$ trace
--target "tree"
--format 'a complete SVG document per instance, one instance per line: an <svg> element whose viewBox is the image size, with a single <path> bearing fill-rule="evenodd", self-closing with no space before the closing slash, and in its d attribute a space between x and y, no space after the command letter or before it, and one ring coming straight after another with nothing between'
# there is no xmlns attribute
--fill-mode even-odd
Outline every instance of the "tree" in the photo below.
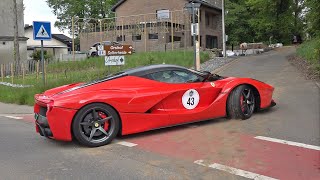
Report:
<svg viewBox="0 0 320 180"><path fill-rule="evenodd" d="M303 18L302 14L304 0L226 0L226 9L228 13L226 17L226 30L230 38L229 37L231 43L250 42L268 42L272 38L275 42L290 43L293 35L301 33L303 28L302 20Z"/></svg>
<svg viewBox="0 0 320 180"><path fill-rule="evenodd" d="M320 5L319 0L305 0L306 6L307 7L306 10L307 31L312 35L320 37Z"/></svg>
<svg viewBox="0 0 320 180"><path fill-rule="evenodd" d="M239 44L242 42L249 42L252 40L253 32L251 28L248 28L249 25L248 20L250 17L250 13L249 13L247 8L244 4L244 0L226 0L226 9L228 12L226 15L226 34L228 34L229 40L229 44Z"/></svg>
<svg viewBox="0 0 320 180"><path fill-rule="evenodd" d="M19 30L18 23L18 16L17 1L15 0L13 0L13 9L14 17L13 15L14 21L14 59L17 64L17 65L19 69L20 63L20 61L21 57L20 59L19 37L19 33L18 28Z"/></svg>
<svg viewBox="0 0 320 180"><path fill-rule="evenodd" d="M56 23L55 21L55 26L59 28L61 30L69 30L71 29L71 25L72 17L74 17L82 19L86 19L95 18L97 19L109 17L113 15L113 14L110 9L117 1L118 0L47 0L49 7L53 9L53 13L57 16L58 21Z"/></svg>
<svg viewBox="0 0 320 180"><path fill-rule="evenodd" d="M293 0L293 5L294 21L294 29L299 30L301 30L303 26L303 17L304 19L302 12L302 11L305 7L304 0ZM295 32L298 33L300 32Z"/></svg>

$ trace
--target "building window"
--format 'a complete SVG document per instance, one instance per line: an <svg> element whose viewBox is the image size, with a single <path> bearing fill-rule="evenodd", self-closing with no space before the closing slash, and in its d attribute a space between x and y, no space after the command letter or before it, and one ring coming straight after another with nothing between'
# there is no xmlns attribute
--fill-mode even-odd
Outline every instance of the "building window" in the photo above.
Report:
<svg viewBox="0 0 320 180"><path fill-rule="evenodd" d="M210 49L217 48L218 48L218 40L217 36L214 36L206 35L206 48Z"/></svg>
<svg viewBox="0 0 320 180"><path fill-rule="evenodd" d="M152 39L150 40L154 39L153 40L158 39L158 33L153 33L155 34L149 34L149 39Z"/></svg>
<svg viewBox="0 0 320 180"><path fill-rule="evenodd" d="M132 41L141 41L142 37L141 38L141 34L139 35L132 35Z"/></svg>
<svg viewBox="0 0 320 180"><path fill-rule="evenodd" d="M181 41L181 37L179 36L174 36L173 38L174 42L179 41ZM169 37L169 42L172 42L172 36Z"/></svg>
<svg viewBox="0 0 320 180"><path fill-rule="evenodd" d="M120 36L117 36L117 42L120 42L125 41L125 34L122 38L122 35L118 35Z"/></svg>

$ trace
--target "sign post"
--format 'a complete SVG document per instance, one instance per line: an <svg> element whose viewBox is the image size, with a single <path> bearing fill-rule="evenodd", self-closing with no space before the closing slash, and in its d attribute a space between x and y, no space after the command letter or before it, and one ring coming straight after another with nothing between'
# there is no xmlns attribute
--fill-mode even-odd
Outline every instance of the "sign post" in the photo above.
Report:
<svg viewBox="0 0 320 180"><path fill-rule="evenodd" d="M196 39L196 36L200 34L199 29L199 23L200 23L199 21L197 25L196 22L196 18L195 16L201 5L202 4L198 3L191 2L186 4L185 7L192 15L192 23L191 30L193 38L194 52L194 64L195 70L199 70L201 68L196 65L200 63L196 62L201 60L199 59L197 59L197 50L198 52L200 51L200 47L199 44L197 48L197 45L198 43Z"/></svg>
<svg viewBox="0 0 320 180"><path fill-rule="evenodd" d="M46 22L34 21L33 24L33 39L36 40L40 40L41 42L41 61L42 67L43 81L44 87L45 85L45 72L44 65L45 67L44 58L43 42L44 40L48 40L50 41L52 37L51 30L51 24L50 22Z"/></svg>

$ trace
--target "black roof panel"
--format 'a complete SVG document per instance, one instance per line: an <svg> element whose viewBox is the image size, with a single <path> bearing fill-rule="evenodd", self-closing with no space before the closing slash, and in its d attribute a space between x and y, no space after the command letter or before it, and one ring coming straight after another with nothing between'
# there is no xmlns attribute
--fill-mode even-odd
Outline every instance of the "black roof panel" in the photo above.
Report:
<svg viewBox="0 0 320 180"><path fill-rule="evenodd" d="M188 70L188 71L190 70L186 68L181 66L165 64L161 64L157 65L152 65L139 67L137 68L129 69L123 72L127 74L127 75L134 76L139 76L139 77L152 73L161 71L170 70Z"/></svg>

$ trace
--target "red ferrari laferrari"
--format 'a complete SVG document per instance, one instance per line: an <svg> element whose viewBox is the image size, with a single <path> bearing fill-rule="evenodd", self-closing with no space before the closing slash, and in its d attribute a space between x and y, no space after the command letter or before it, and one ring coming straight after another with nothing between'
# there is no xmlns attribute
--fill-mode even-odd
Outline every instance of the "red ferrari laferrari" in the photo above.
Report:
<svg viewBox="0 0 320 180"><path fill-rule="evenodd" d="M84 145L93 147L105 145L111 142L118 134L125 135L193 122L201 121L221 117L228 117L238 119L249 119L255 111L275 106L272 96L274 90L272 86L256 80L248 78L222 77L208 72L201 72L174 65L152 65L128 70L88 83L80 83L67 85L52 89L40 94L35 95L35 116L36 130L40 135L57 140L70 141L74 138Z"/></svg>

